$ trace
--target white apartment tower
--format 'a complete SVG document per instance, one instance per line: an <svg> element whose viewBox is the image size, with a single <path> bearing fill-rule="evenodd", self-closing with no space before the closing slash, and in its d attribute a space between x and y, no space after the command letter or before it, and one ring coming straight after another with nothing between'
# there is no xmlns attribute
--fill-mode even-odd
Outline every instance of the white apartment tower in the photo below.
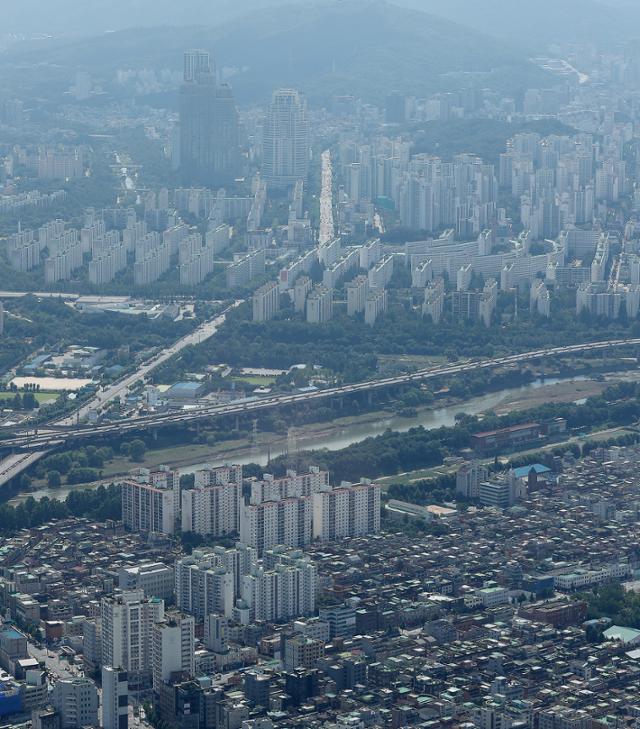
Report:
<svg viewBox="0 0 640 729"><path fill-rule="evenodd" d="M126 528L133 531L173 534L175 530L175 522L178 511L179 487L178 482L172 481L170 486L164 485L152 476L142 476L138 479L127 479L121 483L122 518Z"/></svg>
<svg viewBox="0 0 640 729"><path fill-rule="evenodd" d="M130 685L146 685L150 676L151 661L152 629L154 624L164 619L164 601L156 598L146 599L142 590L136 590L109 597L103 597L101 603L101 619L102 665L119 667L128 672Z"/></svg>
<svg viewBox="0 0 640 729"><path fill-rule="evenodd" d="M313 537L322 541L328 541L345 537L360 536L380 532L380 515L381 487L375 484L359 484L352 486L341 486L330 491L318 492L313 495Z"/></svg>
<svg viewBox="0 0 640 729"><path fill-rule="evenodd" d="M333 294L332 290L320 285L313 288L307 297L306 306L306 318L308 323L317 324L325 323L331 320L332 316L332 302Z"/></svg>
<svg viewBox="0 0 640 729"><path fill-rule="evenodd" d="M178 607L183 611L202 618L211 613L220 614L231 617L235 601L240 592L242 577L250 572L257 559L257 551L239 542L234 548L226 549L219 547L204 550L196 550L189 556L178 559L175 566L176 582L176 599Z"/></svg>
<svg viewBox="0 0 640 729"><path fill-rule="evenodd" d="M195 619L191 616L171 615L161 622L154 625L152 631L152 654L153 688L158 695L162 682L169 682L172 673L185 673L192 677L195 670L195 656L194 652L195 634Z"/></svg>
<svg viewBox="0 0 640 729"><path fill-rule="evenodd" d="M386 311L388 298L386 289L382 288L370 289L369 294L367 295L365 307L365 323L370 326L373 326L379 317Z"/></svg>
<svg viewBox="0 0 640 729"><path fill-rule="evenodd" d="M272 570L259 566L250 574L243 578L242 597L249 607L253 619L259 621L279 621L314 613L318 583L317 568L311 560L299 559L296 564L276 564Z"/></svg>
<svg viewBox="0 0 640 729"><path fill-rule="evenodd" d="M369 280L367 276L363 275L359 275L346 285L347 299L347 315L354 316L365 311L369 290Z"/></svg>
<svg viewBox="0 0 640 729"><path fill-rule="evenodd" d="M264 473L262 480L251 481L249 503L258 504L267 501L277 501L282 499L309 496L317 491L330 489L328 471L324 471L315 466L311 466L309 472L300 474L293 470L288 470L285 476L277 478L270 474Z"/></svg>
<svg viewBox="0 0 640 729"><path fill-rule="evenodd" d="M252 298L252 315L253 321L260 322L272 320L279 310L279 286L277 282L273 281L266 284L255 291Z"/></svg>
<svg viewBox="0 0 640 729"><path fill-rule="evenodd" d="M488 480L489 476L489 469L484 465L478 462L474 461L462 465L458 470L456 476L456 492L466 498L475 499L479 498L479 492L480 484Z"/></svg>
<svg viewBox="0 0 640 729"><path fill-rule="evenodd" d="M302 547L311 542L312 529L311 525L312 513L311 496L296 498L287 498L276 501L267 501L257 504L244 505L242 510L240 536L242 542L254 548L261 554L265 549L269 549L277 545L284 545L294 547Z"/></svg>
<svg viewBox="0 0 640 729"><path fill-rule="evenodd" d="M183 532L189 531L203 535L221 536L239 531L240 519L239 515L242 492L242 466L229 466L215 469L206 469L195 474L194 488L182 492L182 506L181 523Z"/></svg>

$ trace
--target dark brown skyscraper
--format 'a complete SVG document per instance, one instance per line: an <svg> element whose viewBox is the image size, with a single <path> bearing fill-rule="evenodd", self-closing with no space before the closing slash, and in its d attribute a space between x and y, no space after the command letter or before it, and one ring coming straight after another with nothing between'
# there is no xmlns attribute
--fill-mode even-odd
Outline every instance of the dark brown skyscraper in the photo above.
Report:
<svg viewBox="0 0 640 729"><path fill-rule="evenodd" d="M185 53L184 64L184 80L180 93L180 170L184 184L216 187L231 183L239 175L239 163L238 114L231 89L228 85L217 85L209 54L205 51L193 50Z"/></svg>

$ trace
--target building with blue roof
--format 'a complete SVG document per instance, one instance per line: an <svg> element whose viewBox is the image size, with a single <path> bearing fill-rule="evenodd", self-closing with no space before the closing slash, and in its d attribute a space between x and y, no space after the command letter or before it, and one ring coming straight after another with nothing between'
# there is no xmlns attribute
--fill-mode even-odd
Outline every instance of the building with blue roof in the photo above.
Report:
<svg viewBox="0 0 640 729"><path fill-rule="evenodd" d="M193 400L203 395L205 391L205 387L202 383L196 382L177 382L163 395L168 399L183 400Z"/></svg>
<svg viewBox="0 0 640 729"><path fill-rule="evenodd" d="M543 475L551 472L551 469L541 464L537 463L519 467L514 469L514 476L517 478L525 478L531 475L532 472L534 472L536 476Z"/></svg>

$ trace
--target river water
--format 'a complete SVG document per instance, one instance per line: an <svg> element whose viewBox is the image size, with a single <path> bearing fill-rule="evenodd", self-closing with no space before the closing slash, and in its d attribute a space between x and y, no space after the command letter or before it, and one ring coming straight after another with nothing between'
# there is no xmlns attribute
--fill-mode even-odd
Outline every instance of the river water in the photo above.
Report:
<svg viewBox="0 0 640 729"><path fill-rule="evenodd" d="M380 419L353 423L337 429L327 427L327 432L304 433L303 428L298 436L291 437L280 445L247 449L233 458L233 462L244 465L251 463L266 465L269 461L283 454L306 450L340 450L371 437L379 436L388 430L399 432L405 432L415 427L421 426L428 430L455 425L455 416L462 412L471 415L478 415L492 410L506 399L549 386L562 383L585 381L590 378L583 376L567 378L554 378L538 379L522 386L502 390L473 398L464 402L430 410L422 410L414 417L405 417L390 414ZM190 473L209 465L217 466L229 462L229 458L219 457L211 461L180 468L180 473Z"/></svg>
<svg viewBox="0 0 640 729"><path fill-rule="evenodd" d="M416 416L410 418L392 415L364 422L355 422L337 429L327 424L327 430L305 433L303 429L269 447L262 445L231 450L228 454L218 455L209 461L178 468L181 474L194 472L208 465L218 466L230 462L244 465L255 462L265 467L270 460L286 453L305 450L340 450L354 443L383 434L388 429L403 433L415 427L421 426L427 429L454 426L456 414L463 412L470 415L478 415L494 409L507 399L521 396L541 388L558 384L585 381L592 378L582 376L574 377L537 379L525 385L506 389L472 398L464 402L430 410L420 410ZM63 499L72 491L87 488L86 484L51 489L47 486L29 493L19 494L11 500L12 504L21 503L29 494L38 500L44 497Z"/></svg>

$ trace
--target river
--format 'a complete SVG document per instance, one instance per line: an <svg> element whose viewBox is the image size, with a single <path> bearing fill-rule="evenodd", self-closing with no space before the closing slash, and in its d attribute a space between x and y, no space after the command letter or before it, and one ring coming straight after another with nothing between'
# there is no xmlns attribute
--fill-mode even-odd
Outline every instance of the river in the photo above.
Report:
<svg viewBox="0 0 640 729"><path fill-rule="evenodd" d="M289 451L316 450L340 450L354 443L383 434L388 429L403 433L414 427L422 426L427 429L454 426L456 414L463 412L470 415L478 415L494 409L506 400L521 396L544 387L565 383L589 381L593 378L582 376L574 377L537 379L525 385L509 388L472 398L464 402L433 409L420 410L416 416L410 418L393 415L376 419L357 421L339 428L333 428L329 422L325 431L307 432L302 427L293 444L292 439L283 438L274 445L253 447L245 446L231 450L224 456L218 455L205 463L199 463L178 468L181 474L190 473L201 469L206 465L218 466L230 462L244 465L255 462L265 467L270 460ZM45 497L63 499L72 491L87 488L86 485L64 486L57 489L43 487L32 492L19 494L9 502L13 504L20 503L30 495L37 499Z"/></svg>

